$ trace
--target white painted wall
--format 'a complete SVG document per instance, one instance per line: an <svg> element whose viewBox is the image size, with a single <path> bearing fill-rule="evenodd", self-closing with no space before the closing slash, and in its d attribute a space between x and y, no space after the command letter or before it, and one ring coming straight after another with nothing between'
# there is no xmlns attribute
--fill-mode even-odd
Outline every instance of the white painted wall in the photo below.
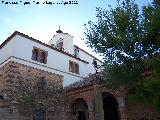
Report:
<svg viewBox="0 0 160 120"><path fill-rule="evenodd" d="M64 51L66 51L71 54L74 55L75 53L74 54L75 50L74 52L75 46L73 44L73 37L68 34L64 33L58 33L54 36L53 36L52 40L49 42L49 46L50 45L54 44L55 47L57 43L57 39L58 41L61 37L63 39L64 45ZM85 66L84 67L82 63L81 67L82 66L82 71L80 72L86 76L89 74L87 73L94 73L96 72L94 68L92 62L93 64L93 59L96 58L92 56L79 49L79 55L78 55L80 59L84 60L90 63L88 64L90 65ZM97 61L98 65L102 65L102 61L101 63L98 59ZM86 69L83 70L83 68L84 68ZM87 71L89 72L86 72Z"/></svg>
<svg viewBox="0 0 160 120"><path fill-rule="evenodd" d="M54 36L53 37L49 43L49 45L55 44L53 45L56 46L57 44L57 42L60 38L63 39L63 45L64 51L71 54L72 56L74 53L73 38L74 37L66 33L58 33Z"/></svg>
<svg viewBox="0 0 160 120"><path fill-rule="evenodd" d="M35 64L30 62L15 58L16 57L12 57L6 61L2 64L0 64L0 68L4 66L4 65L10 61L14 61L19 63L22 64L33 67L34 68L40 69L46 71L60 75L63 75L64 79L63 81L63 85L66 86L72 83L77 81L78 80L84 79L78 76L76 76L60 71L59 71L56 69L49 67L49 68L45 66L41 66L41 64Z"/></svg>
<svg viewBox="0 0 160 120"><path fill-rule="evenodd" d="M93 63L93 59L94 59L96 58L86 53L80 49L79 50L79 58L83 59L84 60L89 62L88 68L88 72L93 74L94 73L96 72L94 67L92 63ZM96 60L98 65L102 65L102 62L100 60ZM100 73L100 68L99 71Z"/></svg>
<svg viewBox="0 0 160 120"><path fill-rule="evenodd" d="M15 43L16 38L14 36L13 39L6 44L1 50L0 48L0 63L1 63L7 59L11 56L12 56L13 52L13 50Z"/></svg>
<svg viewBox="0 0 160 120"><path fill-rule="evenodd" d="M85 77L87 77L89 73L95 73L95 70L92 63L93 61L93 57L80 50L79 53L79 58L88 62L90 63L88 64L87 64L83 62L59 52L48 47L40 44L34 41L28 40L27 38L17 35L11 40L1 49L0 54L0 64L11 56L15 56L11 58L7 61L12 61L12 60L32 67L47 71L61 75L65 76L64 77L64 86L66 86L76 81L80 80ZM67 34L59 33L58 32L59 35L54 37L55 40L50 41L50 44L53 44L56 40L57 39L61 38L64 40L64 44L66 47L65 51L67 51L71 54L74 54L73 37ZM31 59L32 55L32 50L34 46L43 50L48 51L47 64L45 64L35 61ZM69 60L70 60L79 64L79 70L80 74L76 74L71 72L69 72ZM0 66L1 68L3 65Z"/></svg>

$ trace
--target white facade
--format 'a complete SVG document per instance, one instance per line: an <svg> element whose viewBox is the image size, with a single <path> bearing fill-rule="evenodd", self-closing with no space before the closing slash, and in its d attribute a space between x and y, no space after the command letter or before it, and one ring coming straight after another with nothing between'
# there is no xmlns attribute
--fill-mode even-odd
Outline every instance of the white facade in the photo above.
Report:
<svg viewBox="0 0 160 120"><path fill-rule="evenodd" d="M89 73L95 73L95 71L94 67L92 63L95 58L84 51L80 49L79 50L79 58L74 57L74 48L77 47L73 45L73 37L68 34L64 33L57 33L52 39L47 46L46 44L45 44L28 36L23 34L24 33L15 32L13 37L11 37L8 41L6 40L0 47L0 67L1 67L10 61L15 61L19 63L23 64L39 69L65 76L64 77L64 81L63 85L66 86L76 81L83 79L83 78L88 76ZM47 62L46 64L38 62L34 60L32 60L32 51L34 47L47 51L48 55L47 58ZM69 61L71 61L75 62L79 64L79 74L74 73L69 71ZM55 49L55 48L57 44L60 39L62 43L63 41L63 49L62 51ZM97 63L101 66L101 62L97 60ZM54 47L50 47L54 45Z"/></svg>
<svg viewBox="0 0 160 120"><path fill-rule="evenodd" d="M56 33L58 34L54 35L52 39L51 40L50 42L49 40L49 45L54 46L52 47L57 47L57 43L60 41L64 42L63 43L63 51L64 51L68 53L73 55L74 54L74 50L73 46L74 48L73 43L73 36L70 35L66 33Z"/></svg>

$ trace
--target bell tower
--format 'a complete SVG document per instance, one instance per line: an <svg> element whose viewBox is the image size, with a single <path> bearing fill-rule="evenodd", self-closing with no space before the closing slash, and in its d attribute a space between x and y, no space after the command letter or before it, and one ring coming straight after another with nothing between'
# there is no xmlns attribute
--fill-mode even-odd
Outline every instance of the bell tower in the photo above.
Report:
<svg viewBox="0 0 160 120"><path fill-rule="evenodd" d="M72 36L67 33L62 33L64 32L60 29L60 25L59 27L59 30L56 31L56 35L54 35L52 39L49 41L49 45L50 45L58 49L68 53L72 55L74 55L74 51L73 40L73 36Z"/></svg>

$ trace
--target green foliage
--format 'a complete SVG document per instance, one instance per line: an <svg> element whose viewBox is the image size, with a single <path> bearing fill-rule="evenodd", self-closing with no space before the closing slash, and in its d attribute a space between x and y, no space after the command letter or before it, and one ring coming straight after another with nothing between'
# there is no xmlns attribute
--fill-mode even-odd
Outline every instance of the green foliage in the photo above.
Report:
<svg viewBox="0 0 160 120"><path fill-rule="evenodd" d="M34 98L30 93L26 93L26 92L22 94L19 92L17 95L17 99L15 100L17 100L19 112L24 115L31 114L32 112L33 110L34 112L35 104Z"/></svg>
<svg viewBox="0 0 160 120"><path fill-rule="evenodd" d="M41 108L45 111L53 111L56 113L57 113L61 112L62 108L63 107L64 107L67 97L64 91L62 86L57 83L53 82L48 82L43 79L45 78L37 78L40 80L29 80L23 79L19 80L14 92L13 93L13 97L16 102L16 105L20 114L24 115L25 116L34 116L36 110L40 108Z"/></svg>
<svg viewBox="0 0 160 120"><path fill-rule="evenodd" d="M103 71L103 79L105 79L106 80L108 85L112 88L119 88L120 86L124 86L128 88L132 88L135 87L142 82L143 78L143 76L141 74L143 70L143 66L141 66L141 64L137 62L133 63L133 61L131 65L131 63L125 64L107 64L104 66L105 68Z"/></svg>
<svg viewBox="0 0 160 120"><path fill-rule="evenodd" d="M151 104L159 109L160 104L159 100L160 96L159 94L160 88L160 76L159 78L160 72L160 34L160 0L153 0L152 4L146 5L148 6L143 6L141 12L138 6L134 0L127 0L121 1L117 0L118 4L115 8L111 8L110 5L106 11L101 8L96 8L97 14L97 22L89 21L87 25L85 25L86 31L85 33L86 37L86 42L90 47L94 49L95 52L103 54L104 58L103 73L103 77L111 88L117 88L122 86L127 88L129 91L128 97L134 99L134 101L139 101L143 100L147 98L146 103ZM148 72L150 72L149 77L148 76Z"/></svg>
<svg viewBox="0 0 160 120"><path fill-rule="evenodd" d="M86 43L97 52L103 54L105 58L106 61L110 63L120 63L125 61L138 59L138 60L145 55L147 55L153 53L153 52L158 50L160 46L159 41L159 35L160 37L159 29L160 25L159 14L160 13L159 6L157 8L153 8L151 5L143 8L143 12L141 15L138 8L138 6L134 1L126 0L125 0L114 9L110 8L109 10L102 10L101 8L97 8L97 17L98 21L94 23L94 22L89 21L87 25L89 26L85 25L86 30L85 34L87 39ZM156 14L154 9L156 9Z"/></svg>
<svg viewBox="0 0 160 120"><path fill-rule="evenodd" d="M134 89L134 95L133 93L131 94L127 97L127 101L132 103L133 101L133 103L136 102L142 102L144 104L149 105L157 109L157 111L160 111L160 91L159 93L160 89L160 80L154 79L149 79L147 80L142 84L138 86Z"/></svg>

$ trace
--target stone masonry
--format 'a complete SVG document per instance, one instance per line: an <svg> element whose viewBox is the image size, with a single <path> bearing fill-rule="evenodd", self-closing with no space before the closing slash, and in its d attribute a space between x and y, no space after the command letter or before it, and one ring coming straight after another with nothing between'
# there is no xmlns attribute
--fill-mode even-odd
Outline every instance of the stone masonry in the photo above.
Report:
<svg viewBox="0 0 160 120"><path fill-rule="evenodd" d="M12 97L12 93L14 90L18 80L22 79L27 80L37 80L37 78L42 77L49 82L54 82L57 84L62 85L63 83L63 76L52 73L38 69L34 68L21 64L14 62L9 62L6 64L1 68L0 69L0 95L5 97L4 98L3 100L0 100L0 116L1 120L22 120L22 117L18 117L20 116L16 113L15 115L15 111L12 105L12 103L10 99Z"/></svg>
<svg viewBox="0 0 160 120"><path fill-rule="evenodd" d="M98 81L98 80L95 75L94 77L92 74L92 76L83 81L78 82L71 85L67 88L70 99L70 105L74 104L76 101L80 99L86 101L87 111L85 112L87 116L87 120L104 120L103 97L103 93L113 95L115 99L117 102L117 107L119 118L121 120L159 120L160 118L160 114L158 113L150 106L143 105L142 103L130 104L126 103L125 99L127 94L127 90L123 89L124 88L117 90L112 90L107 87L107 84L100 82L101 80ZM72 110L71 112L70 110L71 114L73 114ZM93 79L96 78L96 80ZM70 108L73 109L73 108L74 107Z"/></svg>
<svg viewBox="0 0 160 120"><path fill-rule="evenodd" d="M87 120L104 120L103 115L104 117L103 104L103 93L112 94L115 98L117 102L117 107L120 120L158 120L157 114L155 112L153 108L140 104L127 105L125 102L126 91L122 90L120 90L114 91L107 88L107 85L100 80L98 80L96 76L90 76L90 77L83 80L79 82L73 84L65 88L69 96L68 99L68 106L66 106L65 110L66 114L64 113L63 113L58 117L62 117L59 119L65 120L65 115L67 115L71 118L68 120L77 120L77 116L72 115L74 114L72 113L76 111L73 105L78 101L76 100L81 100L85 102L87 107L86 116L87 116ZM0 98L0 120L26 120L24 117L20 116L10 100L11 96L12 98L12 93L15 88L16 84L17 81L21 79L28 80L32 80L36 81L38 77L42 77L49 82L54 82L60 85L64 84L63 83L63 76L52 73L38 69L14 62L9 62L3 66L0 70L0 95L4 97L3 101ZM46 118L46 120L57 120L54 113L50 112L48 112ZM81 105L84 107L82 103Z"/></svg>

